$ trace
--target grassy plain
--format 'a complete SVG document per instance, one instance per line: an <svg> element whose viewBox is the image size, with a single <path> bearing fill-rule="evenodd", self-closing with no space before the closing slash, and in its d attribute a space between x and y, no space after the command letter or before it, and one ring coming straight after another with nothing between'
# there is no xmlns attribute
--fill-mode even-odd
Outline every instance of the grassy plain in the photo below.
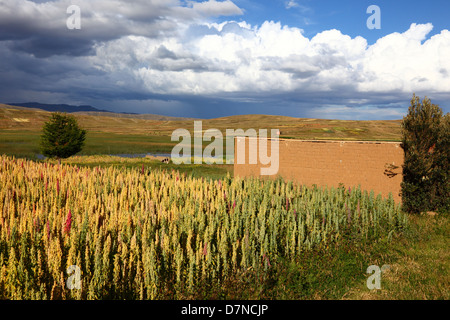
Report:
<svg viewBox="0 0 450 320"><path fill-rule="evenodd" d="M171 141L171 134L175 129L184 128L189 130L193 136L194 119L178 120L151 120L138 115L134 118L119 114L113 117L108 114L104 115L90 115L74 113L80 125L88 131L85 149L79 154L83 155L104 154L142 153L169 153L178 142ZM287 139L308 139L371 140L400 141L400 121L356 121L308 119L279 116L255 115L243 115L212 119L202 119L204 131L212 128L219 129L226 137L226 129L279 129L281 133L280 137ZM0 105L0 153L34 158L39 151L38 144L42 126L51 113L37 109L29 109L4 105Z"/></svg>
<svg viewBox="0 0 450 320"><path fill-rule="evenodd" d="M316 249L304 254L296 260L280 260L266 273L245 273L237 275L221 288L213 288L205 298L240 299L438 299L448 300L450 296L449 257L448 253L450 229L448 214L432 216L425 214L421 216L410 216L410 230L398 237L363 244L353 241L345 241L334 247ZM177 170L193 176L221 179L233 171L231 166L182 165L165 164L149 159L126 159L115 157L101 157L93 155L132 153L169 153L177 142L170 141L170 135L176 128L185 128L193 132L193 120L146 119L114 116L75 114L81 126L88 130L88 139L81 155L90 155L70 158L62 162L76 166L138 168L144 166L153 170ZM354 121L303 119L277 116L247 115L203 120L203 130L216 127L224 133L227 128L280 129L282 138L308 139L371 140L400 141L400 121ZM38 145L41 127L49 117L49 112L0 105L0 153L34 159L39 151ZM369 265L380 265L388 264L391 268L382 275L382 290L369 290L366 286L367 275L366 270Z"/></svg>
<svg viewBox="0 0 450 320"><path fill-rule="evenodd" d="M114 156L97 156L75 156L62 160L62 163L82 167L114 167L126 169L138 168L142 168L160 171L170 172L174 170L185 174L194 178L201 178L217 180L225 178L228 175L233 176L233 165L217 165L213 164L209 165L199 164L185 164L177 165L171 162L169 163L162 163L161 161L146 157L132 158L126 158ZM53 163L55 164L58 162L54 160Z"/></svg>

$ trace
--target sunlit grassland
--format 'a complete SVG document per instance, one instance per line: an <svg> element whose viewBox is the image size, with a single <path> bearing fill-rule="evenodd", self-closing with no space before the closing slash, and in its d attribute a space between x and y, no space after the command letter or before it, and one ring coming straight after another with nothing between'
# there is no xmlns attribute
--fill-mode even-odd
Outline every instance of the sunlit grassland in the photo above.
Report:
<svg viewBox="0 0 450 320"><path fill-rule="evenodd" d="M114 154L134 154L157 153L170 153L173 147L178 142L172 142L170 137L162 136L153 136L131 135L97 132L88 132L85 146L79 155ZM36 155L40 154L39 143L41 132L18 130L0 130L0 154L11 155L36 159Z"/></svg>
<svg viewBox="0 0 450 320"><path fill-rule="evenodd" d="M197 292L184 293L171 284L159 296L167 298L272 299L449 299L449 225L448 214L437 216L408 216L409 227L389 237L385 234L369 239L363 239L356 233L344 231L339 241L311 247L296 256L267 256L270 260L261 257L260 265L266 268L235 269L234 273L218 282L201 281ZM103 172L117 169L123 175L133 175L137 177L142 170L155 176L166 175L172 185L177 176L182 179L197 179L206 184L211 180L214 185L232 178L232 165L185 165L165 164L149 158L126 159L99 155L121 154L170 153L177 142L170 141L170 134L177 128L193 129L193 121L150 121L139 119L117 119L77 115L81 125L89 130L85 148L81 154L61 161L71 173L73 168ZM205 120L203 129L216 128L223 131L227 128L280 128L282 138L357 140L399 140L400 125L399 121L351 121L308 119L298 119L286 117L250 115ZM10 110L0 115L0 154L33 159L40 153L39 146L40 129L49 114L44 112ZM390 265L390 270L382 275L382 290L369 290L366 286L368 265ZM56 234L65 237L62 229L68 213L62 211L59 217L56 213L54 219L60 222L61 226L51 225ZM273 204L277 210L286 210L286 199L275 193L283 205ZM53 164L55 171L58 165L56 161L36 161L36 167ZM17 203L15 208L33 210L31 203ZM4 198L1 214L4 222L6 218L6 199L11 202L12 198ZM46 168L46 178L56 179L58 173ZM129 228L136 227L138 220L127 211L132 223ZM335 203L327 203L331 210L343 210ZM0 188L5 195L13 190L6 191L3 179ZM103 298L108 296L99 294L94 290L95 294L89 297ZM6 236L8 228L3 224L1 231ZM242 195L234 199L248 199L251 195ZM96 189L100 193L104 185L97 185ZM20 219L19 209L13 219ZM21 171L19 158L18 163L17 173ZM108 291L114 296L118 291ZM85 217L78 216L80 223ZM16 260L10 260L20 263L19 255ZM55 249L56 242L49 245ZM126 239L131 242L132 234ZM124 231L128 227L124 221ZM52 282L44 286L53 286ZM2 256L9 257L9 252ZM95 251L87 254L93 256ZM78 186L69 189L74 191ZM62 265L60 272L65 271Z"/></svg>
<svg viewBox="0 0 450 320"><path fill-rule="evenodd" d="M113 117L109 115L90 115L73 113L78 122L88 133L85 147L79 155L108 154L133 154L156 153L169 153L178 142L171 141L171 136L174 130L182 128L188 130L193 137L194 119L176 120L152 120L144 119L138 115L123 117L118 114ZM201 119L203 132L209 129L219 129L225 138L227 129L268 129L279 129L281 133L280 137L286 139L366 140L391 141L400 141L400 121L354 121L298 118L279 116L255 115L242 115L211 119ZM0 104L0 154L4 154L25 157L34 159L39 152L39 139L43 125L49 118L51 113L36 109L30 109L8 106ZM209 143L204 142L204 146Z"/></svg>
<svg viewBox="0 0 450 320"><path fill-rule="evenodd" d="M196 178L213 179L223 179L228 175L233 176L233 165L199 164L175 164L172 162L164 163L151 157L142 157L130 158L114 156L96 155L90 156L75 156L62 160L62 163L72 165L83 167L88 167L92 168L97 167L111 167L127 169L138 169L162 171L168 172L175 171L186 174L187 176ZM46 160L51 163L57 164L57 160Z"/></svg>

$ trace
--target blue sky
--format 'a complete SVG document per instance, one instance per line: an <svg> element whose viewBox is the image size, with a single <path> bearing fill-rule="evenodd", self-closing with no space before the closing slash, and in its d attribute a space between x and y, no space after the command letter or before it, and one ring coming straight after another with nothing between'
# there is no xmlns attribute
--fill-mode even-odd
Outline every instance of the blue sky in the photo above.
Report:
<svg viewBox="0 0 450 320"><path fill-rule="evenodd" d="M450 10L450 1L444 0L432 0L428 1L418 0L311 0L299 0L295 1L283 0L263 0L259 1L247 0L237 0L233 2L245 10L245 14L236 19L256 24L261 24L267 20L279 21L283 24L304 29L306 36L311 37L325 30L336 29L352 37L361 36L367 39L369 44L373 44L379 38L394 32L405 32L412 23L423 24L431 22L435 28L429 36L439 33L442 29L449 29L450 21L447 14ZM378 5L381 10L382 24L380 30L369 30L366 26L366 22L370 15L365 12L370 5ZM291 3L291 8L287 5Z"/></svg>
<svg viewBox="0 0 450 320"><path fill-rule="evenodd" d="M442 0L417 1L315 0L117 0L111 5L111 0L0 0L0 102L27 102L83 104L113 111L209 118L241 114L274 114L298 117L365 120L376 119L400 119L405 115L413 92L422 98L426 95L446 112L450 112L450 1ZM381 29L368 30L366 22L371 15L365 12L370 5L377 5L381 11ZM67 9L71 3L80 8L80 29L67 28L68 20L74 18Z"/></svg>

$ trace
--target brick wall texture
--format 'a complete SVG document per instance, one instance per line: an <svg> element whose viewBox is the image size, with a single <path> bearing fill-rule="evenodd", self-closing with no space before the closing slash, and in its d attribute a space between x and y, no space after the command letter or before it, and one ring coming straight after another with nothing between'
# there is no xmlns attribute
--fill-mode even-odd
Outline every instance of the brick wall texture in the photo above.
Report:
<svg viewBox="0 0 450 320"><path fill-rule="evenodd" d="M380 193L386 198L391 191L396 202L401 202L400 185L402 181L402 167L404 159L403 151L399 143L394 142L324 141L289 140L279 139L279 167L278 174L269 177L281 176L286 180L291 180L309 186L315 184L319 186L338 187L341 182L346 187L354 187L360 185L362 190L374 191L376 196ZM261 165L258 153L257 164L249 164L249 148L259 146L258 138L237 137L235 141L234 175L238 177L260 176L260 167L270 167L270 165ZM238 145L245 140L245 164L237 164ZM270 140L268 140L267 147L270 155Z"/></svg>

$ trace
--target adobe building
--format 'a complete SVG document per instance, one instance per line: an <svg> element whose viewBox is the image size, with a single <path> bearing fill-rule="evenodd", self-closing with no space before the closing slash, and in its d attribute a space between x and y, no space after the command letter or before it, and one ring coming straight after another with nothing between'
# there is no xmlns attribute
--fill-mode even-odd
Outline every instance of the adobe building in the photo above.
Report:
<svg viewBox="0 0 450 320"><path fill-rule="evenodd" d="M309 186L315 184L319 186L338 187L341 183L346 187L356 187L360 185L362 190L374 191L377 196L380 192L384 198L391 192L396 203L401 202L402 167L404 160L404 154L399 142L357 141L338 141L279 139L279 164L278 173L269 177L281 176L286 180L291 180ZM235 137L234 176L238 177L261 176L261 168L271 166L261 164L258 157L257 164L249 164L249 150L255 150L259 144L259 138ZM238 152L238 144L245 141L245 161L242 165L237 162ZM266 139L266 146L269 151L266 155L270 156L271 139Z"/></svg>

